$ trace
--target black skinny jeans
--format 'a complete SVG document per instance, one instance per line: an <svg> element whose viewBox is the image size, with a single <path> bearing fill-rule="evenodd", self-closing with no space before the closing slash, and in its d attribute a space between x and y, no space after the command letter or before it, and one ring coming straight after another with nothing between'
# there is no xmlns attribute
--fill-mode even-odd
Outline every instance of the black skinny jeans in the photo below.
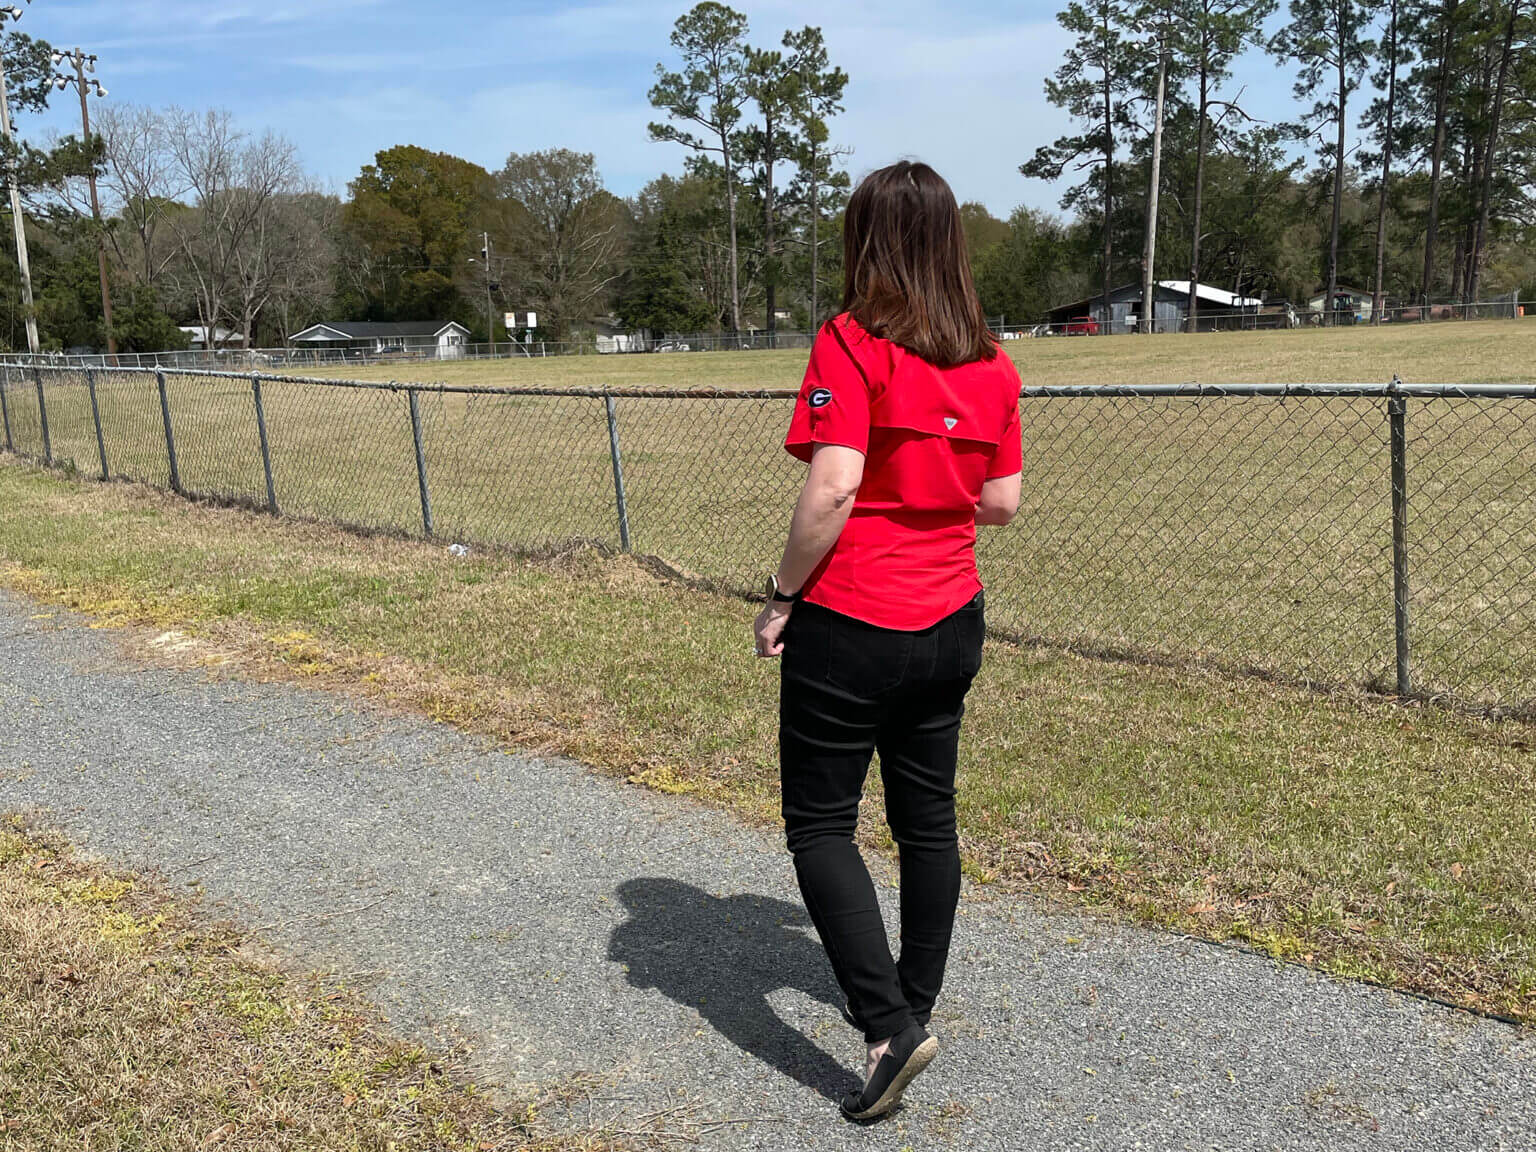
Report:
<svg viewBox="0 0 1536 1152"><path fill-rule="evenodd" d="M783 815L800 889L849 1005L871 1044L889 1038L913 1020L926 1026L942 983L960 888L954 781L964 698L980 666L984 628L982 595L927 630L909 632L882 629L810 603L797 604L787 624L781 674L780 744ZM858 808L872 754L879 750L887 818L900 855L901 955L893 959L872 882L854 841Z"/></svg>

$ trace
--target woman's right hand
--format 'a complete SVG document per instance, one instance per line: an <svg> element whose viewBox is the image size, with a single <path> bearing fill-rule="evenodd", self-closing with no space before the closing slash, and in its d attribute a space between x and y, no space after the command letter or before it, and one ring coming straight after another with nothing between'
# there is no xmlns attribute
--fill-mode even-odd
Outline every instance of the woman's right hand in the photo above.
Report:
<svg viewBox="0 0 1536 1152"><path fill-rule="evenodd" d="M790 602L770 601L756 618L754 625L754 648L757 657L768 658L780 656L784 647L782 636L794 605Z"/></svg>

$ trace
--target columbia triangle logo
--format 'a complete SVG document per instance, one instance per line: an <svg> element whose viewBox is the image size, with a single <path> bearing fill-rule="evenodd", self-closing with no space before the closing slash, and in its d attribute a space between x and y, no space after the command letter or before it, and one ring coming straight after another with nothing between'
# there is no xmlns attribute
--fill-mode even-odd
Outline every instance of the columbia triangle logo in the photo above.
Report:
<svg viewBox="0 0 1536 1152"><path fill-rule="evenodd" d="M945 417L944 422L947 430L952 430L958 422L956 418L950 417Z"/></svg>

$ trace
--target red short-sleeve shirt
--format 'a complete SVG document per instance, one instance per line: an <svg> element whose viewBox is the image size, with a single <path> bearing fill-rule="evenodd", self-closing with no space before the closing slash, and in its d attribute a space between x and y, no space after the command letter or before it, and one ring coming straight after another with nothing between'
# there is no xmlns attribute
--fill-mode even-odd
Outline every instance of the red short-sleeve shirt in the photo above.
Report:
<svg viewBox="0 0 1536 1152"><path fill-rule="evenodd" d="M846 313L824 325L815 342L784 446L793 456L808 461L816 444L842 445L862 452L866 459L862 482L847 524L834 547L805 584L806 600L881 627L915 631L931 626L968 602L981 588L975 561L975 508L986 480L1020 472L1019 374L1007 355L950 368L937 368L906 349L867 332Z"/></svg>

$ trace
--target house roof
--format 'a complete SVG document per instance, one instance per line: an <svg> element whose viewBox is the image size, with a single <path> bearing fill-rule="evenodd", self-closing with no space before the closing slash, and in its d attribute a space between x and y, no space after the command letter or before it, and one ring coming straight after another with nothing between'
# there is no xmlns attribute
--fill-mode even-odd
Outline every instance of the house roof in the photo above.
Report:
<svg viewBox="0 0 1536 1152"><path fill-rule="evenodd" d="M1233 292L1197 282L1196 295L1200 301L1212 303L1224 307L1257 307L1263 302L1258 298L1240 296ZM1161 280L1159 285L1187 298L1190 284L1189 280Z"/></svg>
<svg viewBox="0 0 1536 1152"><path fill-rule="evenodd" d="M1201 301L1222 307L1258 307L1261 302L1258 298L1242 297L1228 291L1203 284L1197 284L1197 293ZM1156 283L1155 295L1162 299L1175 298L1178 302L1188 298L1189 281L1161 280ZM1067 312L1078 314L1103 301L1104 296L1102 292L1089 297L1049 309L1052 315ZM1113 288L1109 295L1112 300L1123 301L1127 299L1141 300L1141 286L1137 281Z"/></svg>
<svg viewBox="0 0 1536 1152"><path fill-rule="evenodd" d="M319 342L335 340L378 339L437 336L450 329L456 329L467 334L469 330L455 321L433 321L375 322L340 321L315 324L291 336L289 340Z"/></svg>

